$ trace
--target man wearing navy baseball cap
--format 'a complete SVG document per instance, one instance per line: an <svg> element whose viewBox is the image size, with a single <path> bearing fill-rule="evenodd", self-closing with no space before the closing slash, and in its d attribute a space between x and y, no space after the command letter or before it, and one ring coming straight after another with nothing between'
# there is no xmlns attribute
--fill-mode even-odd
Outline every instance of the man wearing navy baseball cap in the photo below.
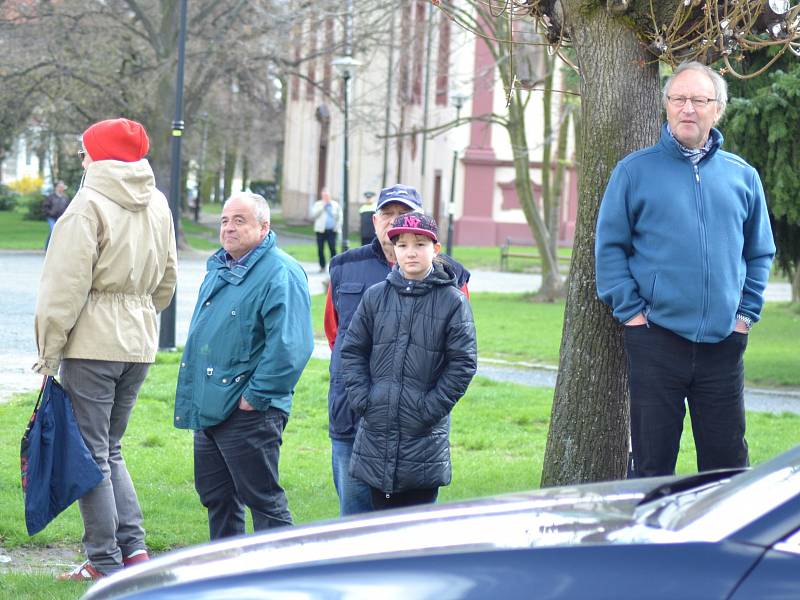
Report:
<svg viewBox="0 0 800 600"><path fill-rule="evenodd" d="M394 248L388 236L392 223L398 216L412 211L423 212L422 198L415 188L400 183L381 190L373 217L375 236L370 243L335 256L329 263L330 278L324 316L324 327L332 352L330 367L330 382L328 399L329 417L329 432L332 443L332 466L334 483L340 502L341 516L373 511L370 488L367 484L350 476L348 470L359 419L348 406L341 364L341 346L351 320L366 289L386 278L395 262ZM468 295L469 270L443 253L441 257L455 270L458 287Z"/></svg>
<svg viewBox="0 0 800 600"><path fill-rule="evenodd" d="M381 190L377 206L377 210L389 204L394 202L402 204L406 206L411 210L415 210L422 211L422 200L417 190L412 187L400 184L395 185Z"/></svg>

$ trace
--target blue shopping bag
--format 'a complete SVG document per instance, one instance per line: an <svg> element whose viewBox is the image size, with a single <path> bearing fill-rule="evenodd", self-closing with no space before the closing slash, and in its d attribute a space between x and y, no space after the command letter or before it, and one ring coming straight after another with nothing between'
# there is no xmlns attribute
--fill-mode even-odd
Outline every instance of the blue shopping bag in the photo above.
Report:
<svg viewBox="0 0 800 600"><path fill-rule="evenodd" d="M94 460L82 437L73 413L71 401L65 390L51 377L47 377L40 392L37 402L21 442L21 470L27 532L32 536L44 529L48 523L75 501L96 487L103 478L102 472Z"/></svg>

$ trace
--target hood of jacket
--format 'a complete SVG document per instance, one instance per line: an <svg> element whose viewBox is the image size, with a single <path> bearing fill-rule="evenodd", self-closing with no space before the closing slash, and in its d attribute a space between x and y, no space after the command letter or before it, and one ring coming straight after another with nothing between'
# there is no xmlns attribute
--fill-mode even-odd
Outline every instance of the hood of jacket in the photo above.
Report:
<svg viewBox="0 0 800 600"><path fill-rule="evenodd" d="M146 159L135 163L100 161L87 165L84 183L56 224L45 259L37 301L35 326L39 356L35 371L46 374L56 374L61 358L150 363L155 359L158 336L157 314L169 305L177 278L174 228L167 200L155 186L152 170Z"/></svg>
<svg viewBox="0 0 800 600"><path fill-rule="evenodd" d="M389 283L398 288L399 293L406 295L421 295L426 293L436 286L446 286L451 285L457 287L457 278L454 270L449 264L435 260L433 263L433 269L429 275L423 280L410 280L405 278L401 273L396 263L387 276Z"/></svg>
<svg viewBox="0 0 800 600"><path fill-rule="evenodd" d="M134 212L145 209L150 203L155 187L155 178L151 167L146 158L135 162L125 162L113 160L96 161L89 164L86 170L83 186L95 190L125 209Z"/></svg>

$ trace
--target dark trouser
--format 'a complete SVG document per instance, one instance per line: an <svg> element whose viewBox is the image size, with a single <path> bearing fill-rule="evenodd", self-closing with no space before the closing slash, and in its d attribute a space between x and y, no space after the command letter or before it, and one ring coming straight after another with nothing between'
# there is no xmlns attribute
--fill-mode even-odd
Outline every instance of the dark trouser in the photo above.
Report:
<svg viewBox="0 0 800 600"><path fill-rule="evenodd" d="M438 488L422 489L410 490L388 494L376 488L370 487L373 509L379 510L434 503L438 496Z"/></svg>
<svg viewBox="0 0 800 600"><path fill-rule="evenodd" d="M82 436L104 476L101 483L78 501L84 525L83 543L88 559L94 567L103 573L109 574L121 569L123 559L136 551L145 549L145 532L142 526L143 518L134 487L121 452L121 440L124 434L140 388L148 372L149 364L81 359L63 359L61 366L61 383L71 398L74 413Z"/></svg>
<svg viewBox="0 0 800 600"><path fill-rule="evenodd" d="M325 243L327 243L330 255L331 258L336 255L336 246L337 234L335 230L325 230L323 233L317 232L316 234L319 264L322 269L325 269L326 263L324 249Z"/></svg>
<svg viewBox="0 0 800 600"><path fill-rule="evenodd" d="M237 409L224 422L194 434L194 461L195 487L202 503L208 510L210 536L212 540L246 533L244 506L250 507L255 531L293 524L284 491L279 484L278 464L283 431L288 420L286 413L272 407L266 411L245 411Z"/></svg>
<svg viewBox="0 0 800 600"><path fill-rule="evenodd" d="M743 467L749 464L745 429L743 355L747 342L747 335L734 332L719 343L695 343L652 323L648 326L625 327L624 334L629 373L631 412L631 430L634 477L643 477L674 474L685 413L685 399L688 403L696 449L698 471L732 467Z"/></svg>

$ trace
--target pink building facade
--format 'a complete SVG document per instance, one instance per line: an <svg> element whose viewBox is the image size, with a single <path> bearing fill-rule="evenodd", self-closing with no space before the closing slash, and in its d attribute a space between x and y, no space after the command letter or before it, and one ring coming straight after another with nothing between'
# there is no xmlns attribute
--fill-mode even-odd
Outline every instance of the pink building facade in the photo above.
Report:
<svg viewBox="0 0 800 600"><path fill-rule="evenodd" d="M476 119L471 121L469 132L469 142L460 161L463 180L462 214L454 220L454 243L464 245L500 245L510 238L519 241L534 241L528 224L517 215L510 219L503 216L521 210L513 176L504 180L502 172L514 167L511 160L498 157L491 123ZM484 41L477 39L475 43L473 78L474 82L470 116L474 118L489 114L496 110L498 77L493 77L491 83L485 81L488 76L494 75L492 56ZM576 169L570 165L566 170L560 210L558 241L560 245L571 246L574 236L578 199ZM541 178L541 162L531 162L534 198L537 205L541 210L541 187L535 180ZM499 207L494 200L499 190L500 199Z"/></svg>

